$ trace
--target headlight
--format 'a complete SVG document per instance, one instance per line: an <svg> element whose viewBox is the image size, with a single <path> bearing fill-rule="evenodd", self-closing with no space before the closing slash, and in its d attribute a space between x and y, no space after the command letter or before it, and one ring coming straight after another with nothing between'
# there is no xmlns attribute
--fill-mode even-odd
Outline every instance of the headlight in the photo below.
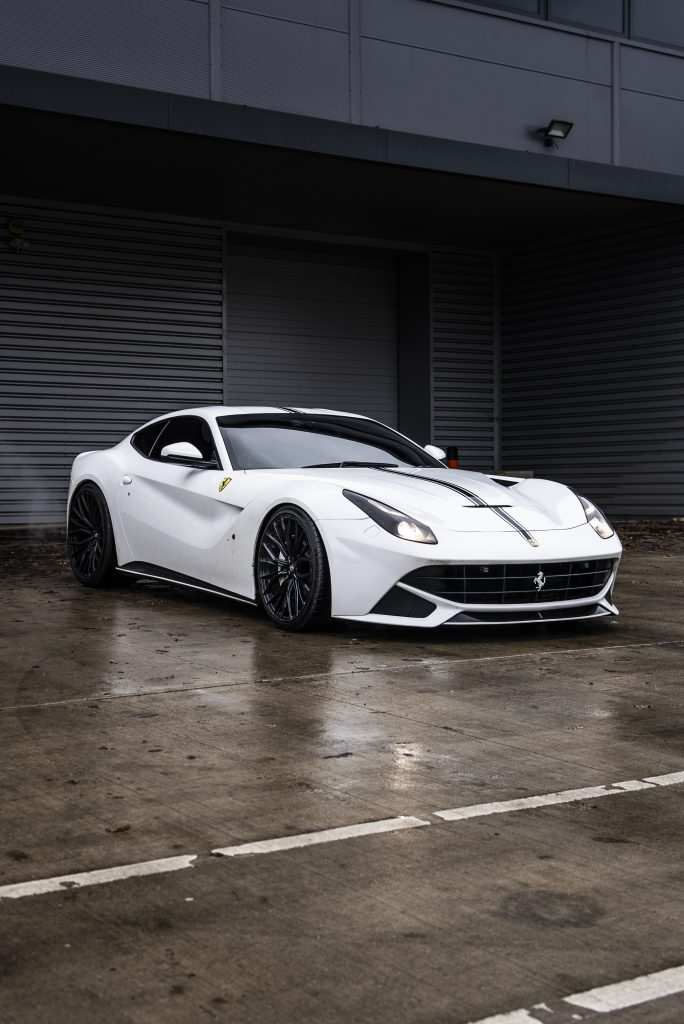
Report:
<svg viewBox="0 0 684 1024"><path fill-rule="evenodd" d="M416 520L381 502L345 489L342 494L386 531L401 539L418 543L437 544L437 540L430 528Z"/></svg>
<svg viewBox="0 0 684 1024"><path fill-rule="evenodd" d="M597 506L584 497L577 495L583 507L588 523L602 539L609 539L614 535L614 531L609 522Z"/></svg>

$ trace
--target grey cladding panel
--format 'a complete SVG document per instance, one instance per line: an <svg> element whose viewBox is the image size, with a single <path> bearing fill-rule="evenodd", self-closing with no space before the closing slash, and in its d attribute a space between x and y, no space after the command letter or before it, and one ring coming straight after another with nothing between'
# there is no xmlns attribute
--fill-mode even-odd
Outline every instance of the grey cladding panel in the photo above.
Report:
<svg viewBox="0 0 684 1024"><path fill-rule="evenodd" d="M494 462L493 406L494 386L494 282L492 258L486 254L434 253L431 260L432 326L432 437L438 445L458 445L463 468L492 470Z"/></svg>
<svg viewBox="0 0 684 1024"><path fill-rule="evenodd" d="M555 30L551 25L534 25L470 10L416 0L364 0L362 7L362 34L369 38L399 43L416 49L451 54L483 63L494 74L498 65L535 71L607 85L610 81L610 45L606 42ZM469 104L475 104L477 94L468 92ZM387 87L394 90L397 82L389 77ZM489 108L482 107L480 111L490 113Z"/></svg>
<svg viewBox="0 0 684 1024"><path fill-rule="evenodd" d="M602 161L610 160L610 91L607 87L470 60L440 53L364 39L362 46L362 123L403 131L521 149L539 147L538 141L532 141L530 133L548 122L551 117L568 117L577 127L564 145L563 156Z"/></svg>
<svg viewBox="0 0 684 1024"><path fill-rule="evenodd" d="M2 0L0 43L0 62L30 68L194 96L208 96L208 16L206 4L187 0L130 0L126 3L85 0L70 0L60 3L53 0Z"/></svg>
<svg viewBox="0 0 684 1024"><path fill-rule="evenodd" d="M231 404L267 404L333 408L370 415L393 425L397 416L397 301L395 260L381 253L365 253L340 247L340 251L312 248L295 249L236 243L230 246L227 294L227 401Z"/></svg>
<svg viewBox="0 0 684 1024"><path fill-rule="evenodd" d="M319 27L335 29L346 32L348 25L348 0L226 0L222 6L235 10L265 15L282 19L300 22Z"/></svg>
<svg viewBox="0 0 684 1024"><path fill-rule="evenodd" d="M230 102L305 114L337 120L347 120L349 116L349 81L348 36L340 32L223 9L223 43L224 99Z"/></svg>
<svg viewBox="0 0 684 1024"><path fill-rule="evenodd" d="M684 5L678 0L631 0L631 33L633 37L662 43L668 46L684 46Z"/></svg>
<svg viewBox="0 0 684 1024"><path fill-rule="evenodd" d="M0 202L0 405L4 411L0 428L0 523L63 522L70 465L77 452L108 447L149 418L173 409L222 401L222 250L219 230L180 222L56 208L48 204ZM27 248L19 253L7 245L9 221L22 225Z"/></svg>
<svg viewBox="0 0 684 1024"><path fill-rule="evenodd" d="M513 255L504 271L504 372L503 376L504 460L509 469L530 468L539 476L560 479L604 506L609 513L633 516L667 516L684 514L684 224L625 236Z"/></svg>
<svg viewBox="0 0 684 1024"><path fill-rule="evenodd" d="M595 29L620 34L623 30L623 0L549 0L548 10L549 18L577 25L585 26Z"/></svg>
<svg viewBox="0 0 684 1024"><path fill-rule="evenodd" d="M631 47L623 47L621 55L621 79L623 89L635 91L684 100L684 54L680 57L660 53L650 50Z"/></svg>
<svg viewBox="0 0 684 1024"><path fill-rule="evenodd" d="M540 0L483 0L485 6L497 8L535 16L539 14Z"/></svg>
<svg viewBox="0 0 684 1024"><path fill-rule="evenodd" d="M680 175L684 166L684 135L674 127L681 123L684 116L684 101L629 91L623 91L621 99L621 144L623 161L627 166Z"/></svg>

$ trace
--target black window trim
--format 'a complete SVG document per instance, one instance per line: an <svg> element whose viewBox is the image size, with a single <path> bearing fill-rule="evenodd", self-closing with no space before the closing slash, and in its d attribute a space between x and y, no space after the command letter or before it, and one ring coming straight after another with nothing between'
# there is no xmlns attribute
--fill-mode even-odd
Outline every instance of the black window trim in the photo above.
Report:
<svg viewBox="0 0 684 1024"><path fill-rule="evenodd" d="M418 450L425 459L433 458L421 445L380 421L370 417L337 415L324 413L298 412L293 410L289 412L226 414L217 417L216 421L233 470L241 472L260 472L264 469L245 469L237 465L235 453L230 443L221 430L221 426L243 425L266 426L287 426L291 429L306 429L307 424L324 424L326 419L348 422L353 427L354 422L374 424L396 435L398 440ZM424 468L445 468L436 458L433 466L428 462Z"/></svg>
<svg viewBox="0 0 684 1024"><path fill-rule="evenodd" d="M137 445L136 440L137 436L150 427L156 425L160 428L148 450L151 452L168 424L168 418L158 421L154 421L139 428L131 435L130 444L138 454L145 458L151 458Z"/></svg>
<svg viewBox="0 0 684 1024"><path fill-rule="evenodd" d="M198 420L208 426L210 431L218 470L224 471L223 461L214 437L209 420L195 414L180 414L176 416L170 416L160 421L160 429L149 449L150 453L154 450L171 421L175 419L187 419ZM181 463L163 459L159 457L154 457L141 451L135 443L136 435L153 424L146 424L131 435L130 442L131 446L141 457L153 462L168 465L184 465ZM188 468L192 468L191 464L187 463Z"/></svg>

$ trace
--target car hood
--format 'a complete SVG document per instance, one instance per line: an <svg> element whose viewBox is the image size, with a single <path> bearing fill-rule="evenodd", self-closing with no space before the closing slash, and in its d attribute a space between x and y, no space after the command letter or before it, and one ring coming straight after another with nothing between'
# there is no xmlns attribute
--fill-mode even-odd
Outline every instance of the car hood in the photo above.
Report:
<svg viewBox="0 0 684 1024"><path fill-rule="evenodd" d="M429 526L461 532L498 531L513 531L517 528L493 510L498 507L519 524L530 531L568 529L586 525L586 517L577 496L566 485L542 479L525 479L509 486L497 482L485 474L459 470L403 467L397 470L347 467L326 469L314 469L300 471L310 482L313 478L322 485L333 484L381 501L398 510L412 515ZM352 511L354 507L350 502L349 518L356 517Z"/></svg>

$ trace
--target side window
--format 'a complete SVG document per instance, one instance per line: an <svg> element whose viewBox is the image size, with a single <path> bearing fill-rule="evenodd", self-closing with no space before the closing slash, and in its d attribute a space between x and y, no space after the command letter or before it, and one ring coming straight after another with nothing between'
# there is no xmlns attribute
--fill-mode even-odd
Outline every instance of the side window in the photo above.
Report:
<svg viewBox="0 0 684 1024"><path fill-rule="evenodd" d="M131 442L133 446L138 452L144 456L149 457L152 448L161 433L164 429L168 421L157 421L136 432L132 437Z"/></svg>
<svg viewBox="0 0 684 1024"><path fill-rule="evenodd" d="M149 458L160 459L162 447L169 444L181 442L187 442L193 444L201 453L204 459L215 459L219 462L209 425L203 418L191 416L180 416L167 419L165 428L161 434L155 441L149 453Z"/></svg>

